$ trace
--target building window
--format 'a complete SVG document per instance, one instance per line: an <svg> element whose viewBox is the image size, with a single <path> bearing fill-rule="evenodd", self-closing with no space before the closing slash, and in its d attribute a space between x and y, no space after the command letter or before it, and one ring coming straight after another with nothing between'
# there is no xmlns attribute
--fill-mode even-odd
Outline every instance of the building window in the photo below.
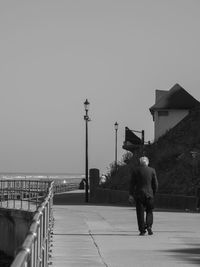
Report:
<svg viewBox="0 0 200 267"><path fill-rule="evenodd" d="M161 111L158 111L158 116L168 116L169 112L165 110Z"/></svg>

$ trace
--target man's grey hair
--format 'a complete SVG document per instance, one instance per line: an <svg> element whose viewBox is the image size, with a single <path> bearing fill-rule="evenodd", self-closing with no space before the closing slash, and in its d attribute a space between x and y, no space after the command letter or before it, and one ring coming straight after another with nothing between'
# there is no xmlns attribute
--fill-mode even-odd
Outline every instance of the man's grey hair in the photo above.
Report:
<svg viewBox="0 0 200 267"><path fill-rule="evenodd" d="M143 165L148 166L149 164L149 159L145 156L142 157L141 156L139 160L141 165Z"/></svg>

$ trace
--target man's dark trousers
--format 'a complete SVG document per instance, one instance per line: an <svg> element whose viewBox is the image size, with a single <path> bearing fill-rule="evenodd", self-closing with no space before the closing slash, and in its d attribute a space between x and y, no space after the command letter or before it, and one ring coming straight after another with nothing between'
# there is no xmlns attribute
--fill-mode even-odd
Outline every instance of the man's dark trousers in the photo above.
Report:
<svg viewBox="0 0 200 267"><path fill-rule="evenodd" d="M136 211L137 215L138 227L140 232L145 232L146 227L147 228L151 228L153 223L153 215L154 203L154 199L151 197L143 196L139 196L135 199L136 203ZM146 221L145 218L145 210L146 212Z"/></svg>

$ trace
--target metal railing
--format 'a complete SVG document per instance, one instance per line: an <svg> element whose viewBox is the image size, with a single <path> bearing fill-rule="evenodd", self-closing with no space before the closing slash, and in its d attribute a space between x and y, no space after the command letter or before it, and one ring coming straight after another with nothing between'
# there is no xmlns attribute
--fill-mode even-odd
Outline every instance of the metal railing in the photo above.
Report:
<svg viewBox="0 0 200 267"><path fill-rule="evenodd" d="M79 189L79 185L76 182L72 183L73 182L69 183L68 182L64 183L54 184L54 194L57 194L66 192Z"/></svg>
<svg viewBox="0 0 200 267"><path fill-rule="evenodd" d="M6 180L0 180L0 207L3 208L23 209L27 210L31 210L35 209L36 210L39 205L43 202L45 197L46 197L51 182L49 181L27 180L10 179Z"/></svg>
<svg viewBox="0 0 200 267"><path fill-rule="evenodd" d="M22 245L17 252L11 267L47 267L49 263L50 242L53 223L52 204L53 206L53 194L54 190L53 186L53 182L49 181L45 181L11 180L0 180L0 204L4 209L4 204L6 204L5 208L11 207L15 209L18 200L20 204L18 208L24 209L24 202L29 204L27 205L29 211L32 207L32 205L37 209L32 220L32 222L25 240Z"/></svg>

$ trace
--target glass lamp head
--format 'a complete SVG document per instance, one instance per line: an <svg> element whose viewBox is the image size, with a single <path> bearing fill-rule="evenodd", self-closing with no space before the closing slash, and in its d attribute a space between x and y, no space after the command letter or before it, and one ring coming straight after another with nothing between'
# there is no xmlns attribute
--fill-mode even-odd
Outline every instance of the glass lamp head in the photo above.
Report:
<svg viewBox="0 0 200 267"><path fill-rule="evenodd" d="M84 103L85 111L88 111L89 110L89 106L90 104L88 100L86 98L86 101Z"/></svg>

